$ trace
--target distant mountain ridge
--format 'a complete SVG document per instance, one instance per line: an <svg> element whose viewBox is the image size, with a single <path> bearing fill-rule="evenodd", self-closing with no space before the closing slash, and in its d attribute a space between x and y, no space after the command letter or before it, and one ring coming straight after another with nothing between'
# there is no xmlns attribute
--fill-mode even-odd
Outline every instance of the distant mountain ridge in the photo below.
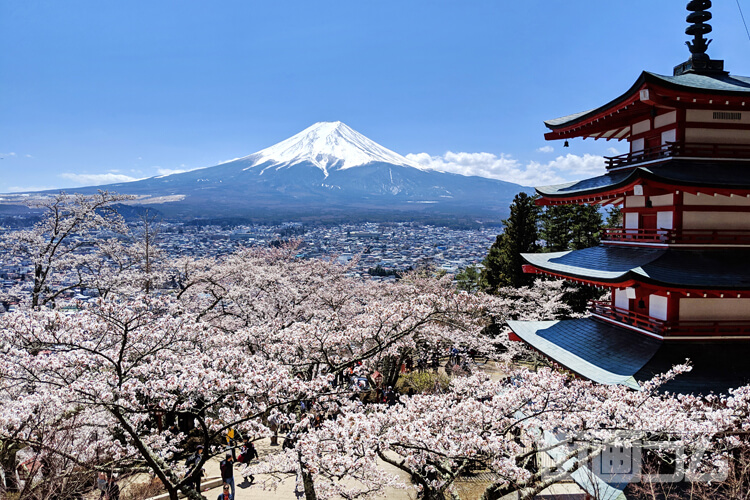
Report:
<svg viewBox="0 0 750 500"><path fill-rule="evenodd" d="M74 189L80 193L94 192L98 189L136 195L138 204L155 208L169 218L192 218L199 217L259 220L271 218L372 220L382 218L397 219L443 217L472 217L496 220L507 217L508 208L516 192L532 190L519 185L498 180L428 170L362 135L340 122L320 122L285 140L253 154L211 167L136 181Z"/></svg>

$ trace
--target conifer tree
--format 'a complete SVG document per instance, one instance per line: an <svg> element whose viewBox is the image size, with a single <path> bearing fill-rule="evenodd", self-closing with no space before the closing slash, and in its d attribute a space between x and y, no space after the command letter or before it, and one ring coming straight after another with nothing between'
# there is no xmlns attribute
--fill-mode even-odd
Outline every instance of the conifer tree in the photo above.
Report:
<svg viewBox="0 0 750 500"><path fill-rule="evenodd" d="M510 207L510 217L503 221L505 228L503 233L498 235L487 256L484 260L483 280L487 283L487 292L495 293L498 288L505 286L519 287L529 285L533 280L533 276L524 274L522 270L523 259L520 254L538 251L538 234L537 223L539 215L539 208L535 203L536 198L522 192L516 195Z"/></svg>
<svg viewBox="0 0 750 500"><path fill-rule="evenodd" d="M568 250L576 250L596 246L600 240L600 228L602 224L602 217L597 206L585 205L559 205L547 207L541 216L541 235L545 242L545 249L552 252Z"/></svg>

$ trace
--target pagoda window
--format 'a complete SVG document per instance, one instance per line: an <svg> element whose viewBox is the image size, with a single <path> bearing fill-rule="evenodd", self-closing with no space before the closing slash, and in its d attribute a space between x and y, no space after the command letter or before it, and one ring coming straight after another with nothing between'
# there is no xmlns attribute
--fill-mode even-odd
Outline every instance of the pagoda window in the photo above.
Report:
<svg viewBox="0 0 750 500"><path fill-rule="evenodd" d="M667 319L668 307L668 297L659 295L653 295L652 293L649 297L648 305L649 303L649 310L648 315L653 318L664 321L668 320Z"/></svg>
<svg viewBox="0 0 750 500"><path fill-rule="evenodd" d="M674 229L673 224L673 211L665 211L663 212L657 212L656 217L656 229Z"/></svg>
<svg viewBox="0 0 750 500"><path fill-rule="evenodd" d="M686 110L686 118L688 122L697 123L733 123L750 124L750 113L744 112L731 112L708 110L688 109L690 110Z"/></svg>
<svg viewBox="0 0 750 500"><path fill-rule="evenodd" d="M631 143L631 151L632 153L639 152L644 150L645 141L642 137L638 139L634 139Z"/></svg>
<svg viewBox="0 0 750 500"><path fill-rule="evenodd" d="M629 212L624 214L624 228L627 230L637 230L639 227L639 214L636 212Z"/></svg>
<svg viewBox="0 0 750 500"><path fill-rule="evenodd" d="M627 288L625 289L616 289L614 295L614 304L615 308L625 310L630 310L630 300L635 298L635 289L631 288Z"/></svg>
<svg viewBox="0 0 750 500"><path fill-rule="evenodd" d="M686 298L682 297L679 302L679 319L682 321L699 321L703 320L726 321L745 321L750 320L750 299L744 298Z"/></svg>
<svg viewBox="0 0 750 500"><path fill-rule="evenodd" d="M671 129L666 131L662 132L661 137L661 145L665 145L669 143L673 143L676 142L676 129Z"/></svg>

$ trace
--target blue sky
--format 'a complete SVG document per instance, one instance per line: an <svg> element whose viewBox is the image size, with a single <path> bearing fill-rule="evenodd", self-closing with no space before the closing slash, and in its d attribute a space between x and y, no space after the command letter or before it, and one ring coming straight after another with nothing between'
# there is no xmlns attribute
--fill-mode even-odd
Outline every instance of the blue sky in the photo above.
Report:
<svg viewBox="0 0 750 500"><path fill-rule="evenodd" d="M0 0L0 192L41 188L69 188L209 166L268 147L319 121L341 121L386 147L441 169L491 176L528 185L580 178L600 171L599 156L626 151L626 143L575 140L564 151L559 143L545 143L543 120L597 107L624 92L644 69L667 75L688 56L684 1L629 1L481 0L205 1ZM728 71L750 76L750 44L735 1L714 2L711 58L725 59ZM750 0L739 0L746 14L750 16Z"/></svg>

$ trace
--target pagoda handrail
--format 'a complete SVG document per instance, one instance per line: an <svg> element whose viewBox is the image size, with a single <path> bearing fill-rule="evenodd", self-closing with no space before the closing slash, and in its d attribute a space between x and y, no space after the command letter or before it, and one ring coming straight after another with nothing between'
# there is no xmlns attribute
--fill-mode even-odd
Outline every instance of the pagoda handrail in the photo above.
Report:
<svg viewBox="0 0 750 500"><path fill-rule="evenodd" d="M603 234L602 240L607 241L647 242L651 243L654 242L666 243L670 238L670 234L673 230L659 229L646 229L602 228Z"/></svg>
<svg viewBox="0 0 750 500"><path fill-rule="evenodd" d="M666 322L650 316L638 312L617 307L608 302L598 301L590 301L589 303L591 312L595 314L609 318L621 323L661 334L666 330Z"/></svg>
<svg viewBox="0 0 750 500"><path fill-rule="evenodd" d="M607 170L619 168L643 162L657 160L662 158L681 157L694 157L720 159L750 158L750 145L701 143L688 143L680 141L676 142L668 142L662 145L611 157L604 156Z"/></svg>
<svg viewBox="0 0 750 500"><path fill-rule="evenodd" d="M750 230L742 230L732 229L724 230L702 229L685 229L681 230L667 229L651 229L603 228L603 241L608 242L649 243L678 244L750 245Z"/></svg>
<svg viewBox="0 0 750 500"><path fill-rule="evenodd" d="M594 314L614 320L626 326L632 326L664 336L727 336L750 335L750 320L688 320L664 321L638 312L615 307L610 302L596 301L589 301L590 311Z"/></svg>

